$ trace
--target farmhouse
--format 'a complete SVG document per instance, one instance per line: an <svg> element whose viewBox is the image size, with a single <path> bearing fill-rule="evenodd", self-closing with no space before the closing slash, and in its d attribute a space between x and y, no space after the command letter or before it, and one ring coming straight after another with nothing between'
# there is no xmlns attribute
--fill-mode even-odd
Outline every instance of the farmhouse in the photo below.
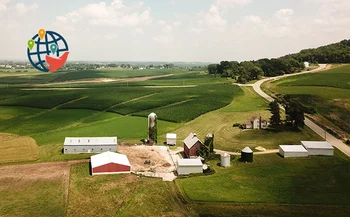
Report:
<svg viewBox="0 0 350 217"><path fill-rule="evenodd" d="M109 174L130 173L131 169L131 166L129 161L126 155L116 153L107 151L103 153L92 156L91 157L91 171L92 175L107 174Z"/></svg>
<svg viewBox="0 0 350 217"><path fill-rule="evenodd" d="M100 153L108 151L116 152L117 150L117 137L74 137L76 138L70 137L66 137L64 143L64 154L69 154L90 153Z"/></svg>
<svg viewBox="0 0 350 217"><path fill-rule="evenodd" d="M307 157L308 155L308 151L301 145L280 145L279 148L279 154L285 158L296 157Z"/></svg>
<svg viewBox="0 0 350 217"><path fill-rule="evenodd" d="M245 126L246 129L266 129L268 124L266 120L261 120L261 117L258 117L254 116L252 117L246 121Z"/></svg>
<svg viewBox="0 0 350 217"><path fill-rule="evenodd" d="M301 141L302 144L304 148L308 151L308 155L318 155L329 156L333 156L334 154L334 149L331 144L330 144L326 141Z"/></svg>
<svg viewBox="0 0 350 217"><path fill-rule="evenodd" d="M177 171L178 175L186 175L194 173L202 173L203 171L203 165L200 159L178 159L177 166Z"/></svg>
<svg viewBox="0 0 350 217"><path fill-rule="evenodd" d="M192 156L197 156L197 151L201 149L201 146L204 144L196 137L198 136L194 133L190 133L190 134L184 141L184 152L186 157L189 158L194 157Z"/></svg>
<svg viewBox="0 0 350 217"><path fill-rule="evenodd" d="M167 133L166 135L167 145L176 145L176 136L178 135L171 133Z"/></svg>

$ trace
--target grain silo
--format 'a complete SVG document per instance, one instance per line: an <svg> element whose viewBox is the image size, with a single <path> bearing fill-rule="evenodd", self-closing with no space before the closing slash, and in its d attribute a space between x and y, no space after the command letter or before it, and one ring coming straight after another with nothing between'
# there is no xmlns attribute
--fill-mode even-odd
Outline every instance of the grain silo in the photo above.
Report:
<svg viewBox="0 0 350 217"><path fill-rule="evenodd" d="M228 153L224 153L222 154L221 155L221 166L224 167L230 167L230 155Z"/></svg>
<svg viewBox="0 0 350 217"><path fill-rule="evenodd" d="M158 143L157 142L157 115L155 113L151 113L148 117L148 140L150 144Z"/></svg>
<svg viewBox="0 0 350 217"><path fill-rule="evenodd" d="M246 162L253 162L253 152L249 147L245 147L241 152L241 161Z"/></svg>

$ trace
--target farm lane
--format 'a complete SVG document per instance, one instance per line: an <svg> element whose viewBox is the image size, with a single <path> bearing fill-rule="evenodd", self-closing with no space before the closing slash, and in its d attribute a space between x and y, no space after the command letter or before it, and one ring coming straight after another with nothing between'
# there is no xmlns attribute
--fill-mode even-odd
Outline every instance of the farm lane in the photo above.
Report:
<svg viewBox="0 0 350 217"><path fill-rule="evenodd" d="M350 147L346 145L340 140L336 138L317 125L309 119L310 118L305 117L305 125L307 126L316 133L327 140L331 145L337 148L345 154L350 157ZM272 80L278 80L282 78L289 77L302 74L314 73L322 70L327 69L327 64L320 64L318 68L310 71L308 71L292 74L288 74L276 77L262 79L253 84L253 88L256 93L257 93L265 99L270 102L274 100L273 98L264 92L261 88L261 86L264 82Z"/></svg>

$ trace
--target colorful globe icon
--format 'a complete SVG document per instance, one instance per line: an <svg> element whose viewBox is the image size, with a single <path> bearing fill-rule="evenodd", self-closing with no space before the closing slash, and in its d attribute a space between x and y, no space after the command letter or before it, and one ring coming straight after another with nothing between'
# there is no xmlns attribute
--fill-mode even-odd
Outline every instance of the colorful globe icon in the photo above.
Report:
<svg viewBox="0 0 350 217"><path fill-rule="evenodd" d="M32 37L32 39L28 41L28 45L27 52L28 59L35 69L44 72L49 72L49 68L48 68L46 60L46 56L56 57L58 58L64 53L69 51L68 45L65 39L58 33L51 31L39 30L38 34Z"/></svg>

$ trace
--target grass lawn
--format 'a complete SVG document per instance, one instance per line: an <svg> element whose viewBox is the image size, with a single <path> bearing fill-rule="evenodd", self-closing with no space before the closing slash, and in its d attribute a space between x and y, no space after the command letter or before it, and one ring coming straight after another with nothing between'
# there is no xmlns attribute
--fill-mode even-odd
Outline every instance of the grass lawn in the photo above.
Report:
<svg viewBox="0 0 350 217"><path fill-rule="evenodd" d="M153 216L157 217L164 216L192 216L196 217L209 216L290 216L331 216L335 214L341 216L347 216L350 212L349 206L345 205L298 205L276 204L250 204L219 202L207 202L203 203L193 202L186 202L185 204L181 194L177 189L176 184L180 181L190 180L193 178L178 180L176 182L164 182L159 179L149 178L126 174L122 175L113 175L89 176L89 163L82 163L71 166L71 179L69 191L69 199L67 207L67 216ZM210 185L210 180L206 190L207 192L210 186L214 190L222 190L222 186L221 182L214 187ZM208 180L203 180L206 182L196 182L190 187L203 186ZM264 194L270 194L271 189L264 187L261 191L265 190ZM223 175L223 181L228 181L224 176L231 176L227 172ZM214 176L202 177L209 179L222 172L218 171ZM260 160L267 166L268 159ZM223 195L229 194L228 189L224 189ZM255 177L251 179L260 179ZM248 176L252 176L251 172ZM206 193L204 197L208 197Z"/></svg>
<svg viewBox="0 0 350 217"><path fill-rule="evenodd" d="M122 175L111 175L89 176L89 163L83 163L72 166L71 171L71 178L69 192L69 199L68 203L67 216L72 216L76 217L81 216L192 216L188 214L189 210L182 206L180 200L176 195L176 186L171 182L164 182L159 179L140 177L133 175L126 174Z"/></svg>
<svg viewBox="0 0 350 217"><path fill-rule="evenodd" d="M326 125L336 131L345 138L349 137L350 129L349 121L350 119L350 74L350 65L344 65L324 71L315 73L295 76L283 79L273 82L267 82L263 84L263 89L273 94L288 94L297 99L305 105L313 107L317 113L315 119L320 119L316 121L322 125Z"/></svg>
<svg viewBox="0 0 350 217"><path fill-rule="evenodd" d="M348 182L350 178L350 159L346 157L336 149L334 157L316 157L285 159L276 154L254 156L254 163L243 163L239 162L237 157L231 161L231 167L226 169L218 167L219 160L215 160L209 161L209 165L216 171L215 175L178 179L175 182L188 200L199 201L249 203L277 203L300 204L326 204L349 205L350 189Z"/></svg>
<svg viewBox="0 0 350 217"><path fill-rule="evenodd" d="M190 122L186 123L176 130L178 140L178 144L182 145L181 141L187 137L190 132L195 132L201 140L204 140L205 135L210 132L214 133L215 139L214 143L215 148L229 151L233 151L244 148L246 146L253 148L258 146L262 146L268 149L273 149L278 148L278 145L285 144L299 144L301 140L318 140L322 138L315 134L307 127L299 131L294 131L288 130L279 132L264 130L250 130L242 131L236 127L231 127L235 123L239 123L243 124L249 117L262 115L263 119L270 119L271 113L267 110L268 106L267 102L255 93L251 87L242 87L245 94L234 99L231 104L223 108L203 115Z"/></svg>

